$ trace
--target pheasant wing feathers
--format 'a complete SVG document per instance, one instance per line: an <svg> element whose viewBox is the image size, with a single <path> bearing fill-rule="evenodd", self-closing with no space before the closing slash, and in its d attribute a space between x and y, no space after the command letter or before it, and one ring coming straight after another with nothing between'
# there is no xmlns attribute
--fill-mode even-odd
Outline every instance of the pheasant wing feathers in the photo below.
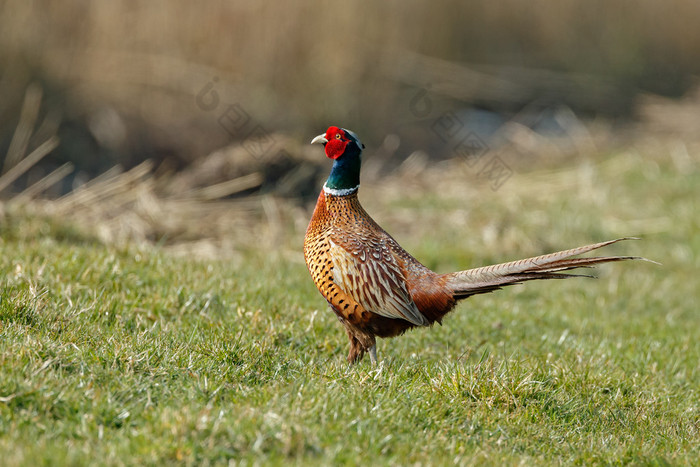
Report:
<svg viewBox="0 0 700 467"><path fill-rule="evenodd" d="M333 267L332 271L334 282L347 294L357 301L367 310L379 315L394 319L403 319L413 324L426 326L430 323L420 312L411 297L406 284L406 278L400 264L401 259L396 257L387 244L387 239L379 238L370 239L364 238L349 238L346 232L336 232L329 236L330 247L329 252Z"/></svg>

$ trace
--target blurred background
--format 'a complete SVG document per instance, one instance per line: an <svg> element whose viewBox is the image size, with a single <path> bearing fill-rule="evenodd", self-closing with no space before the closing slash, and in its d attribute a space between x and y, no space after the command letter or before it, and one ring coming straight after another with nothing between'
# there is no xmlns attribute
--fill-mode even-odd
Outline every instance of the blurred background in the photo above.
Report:
<svg viewBox="0 0 700 467"><path fill-rule="evenodd" d="M287 223L300 233L329 167L319 148L308 147L309 140L333 123L356 131L368 147L363 177L366 182L399 174L413 181L429 170L457 172L454 182L472 185L481 193L495 193L521 173L607 157L621 148L636 147L641 157L671 157L681 170L697 159L700 128L700 95L697 78L700 68L700 2L692 1L562 0L558 2L507 0L495 2L348 1L336 4L314 0L275 3L240 0L199 3L182 1L114 2L4 0L0 5L0 149L3 216L34 210L94 228L102 240L155 242L205 255L237 249L241 239L255 237L261 221L276 239Z"/></svg>

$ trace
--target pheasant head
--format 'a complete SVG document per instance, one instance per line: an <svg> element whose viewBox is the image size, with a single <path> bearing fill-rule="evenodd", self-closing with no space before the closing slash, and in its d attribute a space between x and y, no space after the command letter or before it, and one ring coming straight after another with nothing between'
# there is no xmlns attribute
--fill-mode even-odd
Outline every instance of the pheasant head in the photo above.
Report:
<svg viewBox="0 0 700 467"><path fill-rule="evenodd" d="M324 145L325 149L325 153L327 157L334 160L330 175L323 187L332 194L348 194L357 190L359 186L359 182L361 163L361 153L365 146L353 132L339 127L330 126L325 134L319 135L313 139L311 143L320 143Z"/></svg>

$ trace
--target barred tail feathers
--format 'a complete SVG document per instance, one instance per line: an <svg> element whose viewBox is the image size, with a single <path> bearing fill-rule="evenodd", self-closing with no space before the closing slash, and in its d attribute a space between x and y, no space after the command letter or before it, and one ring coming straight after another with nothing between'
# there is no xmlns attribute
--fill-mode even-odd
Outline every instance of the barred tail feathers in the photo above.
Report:
<svg viewBox="0 0 700 467"><path fill-rule="evenodd" d="M562 271L585 267L590 267L600 264L628 260L646 260L646 258L631 256L610 256L575 258L580 255L625 240L638 239L634 237L625 237L617 239L521 260L466 270L444 275L446 282L451 289L455 299L462 299L472 295L491 292L506 286L532 280L559 279L573 277L594 277L589 275L563 273Z"/></svg>

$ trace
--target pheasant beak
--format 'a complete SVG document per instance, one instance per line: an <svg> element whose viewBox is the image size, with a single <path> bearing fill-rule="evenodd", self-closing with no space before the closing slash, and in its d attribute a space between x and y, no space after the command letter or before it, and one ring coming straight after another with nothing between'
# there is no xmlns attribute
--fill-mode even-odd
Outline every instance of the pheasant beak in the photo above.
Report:
<svg viewBox="0 0 700 467"><path fill-rule="evenodd" d="M316 136L311 142L311 144L320 143L322 143L324 146L327 142L328 144L328 141L325 136L325 134L323 134Z"/></svg>

